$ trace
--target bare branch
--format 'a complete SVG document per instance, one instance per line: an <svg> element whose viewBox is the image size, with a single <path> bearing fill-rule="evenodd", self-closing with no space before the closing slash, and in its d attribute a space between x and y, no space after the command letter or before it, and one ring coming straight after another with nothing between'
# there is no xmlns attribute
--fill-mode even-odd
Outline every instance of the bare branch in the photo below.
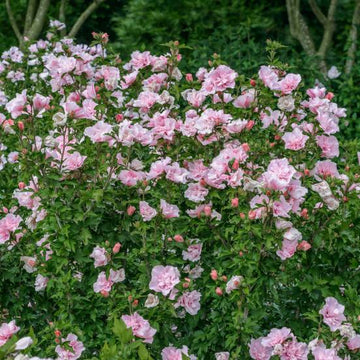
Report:
<svg viewBox="0 0 360 360"><path fill-rule="evenodd" d="M24 40L22 34L21 34L18 26L14 17L11 7L10 0L6 0L6 6L7 12L9 19L10 23L15 34L19 42L20 47L22 47Z"/></svg>
<svg viewBox="0 0 360 360"><path fill-rule="evenodd" d="M61 0L59 11L59 21L65 24L66 22L66 13L65 11L67 3L67 0ZM66 35L66 28L61 30L61 35L64 36Z"/></svg>
<svg viewBox="0 0 360 360"><path fill-rule="evenodd" d="M318 53L321 59L325 59L325 58L327 51L331 44L333 35L335 28L335 20L334 22L336 8L337 6L337 1L339 0L331 0L330 6L328 11L326 24L324 28L324 32L323 37Z"/></svg>
<svg viewBox="0 0 360 360"><path fill-rule="evenodd" d="M347 58L345 68L345 74L350 74L355 61L357 46L358 36L358 32L357 28L360 24L360 0L357 0L356 2L352 20L352 23L349 35L350 46L347 53Z"/></svg>
<svg viewBox="0 0 360 360"><path fill-rule="evenodd" d="M46 17L50 3L50 0L40 0L40 1L35 17L29 30L27 34L27 36L30 40L34 40L38 38L43 28Z"/></svg>
<svg viewBox="0 0 360 360"><path fill-rule="evenodd" d="M27 9L24 27L24 36L27 36L27 34L32 24L33 19L35 14L37 2L37 0L29 0Z"/></svg>
<svg viewBox="0 0 360 360"><path fill-rule="evenodd" d="M314 42L311 36L307 25L300 12L300 0L286 0L289 22L291 35L298 40L301 44L306 53L311 56L315 56L316 52Z"/></svg>
<svg viewBox="0 0 360 360"><path fill-rule="evenodd" d="M73 26L71 30L68 35L70 37L75 37L78 32L83 24L87 19L97 8L101 3L105 1L106 0L94 0L88 7L88 8L84 10L84 11L79 17L75 24Z"/></svg>
<svg viewBox="0 0 360 360"><path fill-rule="evenodd" d="M309 0L309 3L312 10L315 15L321 24L325 26L327 21L326 17L323 13L319 7L316 2L316 0Z"/></svg>

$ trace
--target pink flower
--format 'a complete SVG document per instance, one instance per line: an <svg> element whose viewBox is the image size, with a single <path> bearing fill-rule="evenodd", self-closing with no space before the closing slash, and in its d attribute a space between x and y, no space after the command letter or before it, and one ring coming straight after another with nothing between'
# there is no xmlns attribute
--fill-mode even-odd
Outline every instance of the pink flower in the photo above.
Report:
<svg viewBox="0 0 360 360"><path fill-rule="evenodd" d="M13 334L17 333L20 329L20 327L16 326L15 321L15 320L12 321L8 323L2 323L0 327L0 346L2 346L10 339Z"/></svg>
<svg viewBox="0 0 360 360"><path fill-rule="evenodd" d="M215 359L218 360L229 360L230 353L228 352L217 352L219 353L215 353Z"/></svg>
<svg viewBox="0 0 360 360"><path fill-rule="evenodd" d="M322 152L321 156L329 158L331 158L339 156L339 144L337 138L333 136L320 135L322 136L316 136L316 141L317 145L321 148Z"/></svg>
<svg viewBox="0 0 360 360"><path fill-rule="evenodd" d="M355 335L355 336L348 340L348 342L346 344L349 349L352 350L360 349L360 335Z"/></svg>
<svg viewBox="0 0 360 360"><path fill-rule="evenodd" d="M339 178L340 175L337 169L337 164L329 160L325 160L323 161L319 161L315 164L315 168L312 171L313 174L317 175L318 179L320 179L320 177L325 178L329 177L334 178Z"/></svg>
<svg viewBox="0 0 360 360"><path fill-rule="evenodd" d="M282 190L286 188L289 184L293 176L296 172L293 166L291 166L286 158L281 159L275 159L271 161L266 172L263 175L265 186L270 189L277 190Z"/></svg>
<svg viewBox="0 0 360 360"><path fill-rule="evenodd" d="M217 92L221 92L229 88L235 88L235 79L237 78L238 74L233 70L227 66L223 65L219 65L216 69L212 69L210 72L205 75L204 81L202 85L202 89L209 94L213 94Z"/></svg>
<svg viewBox="0 0 360 360"><path fill-rule="evenodd" d="M166 297L172 290L180 281L180 275L179 271L176 267L170 266L163 266L159 265L152 268L151 279L149 286L150 289L155 291L160 292Z"/></svg>
<svg viewBox="0 0 360 360"><path fill-rule="evenodd" d="M67 348L59 346L61 345L56 346L55 350L58 355L58 360L75 360L79 358L80 358L82 353L85 349L82 342L77 340L78 339L76 335L69 333L66 339L62 339L62 343L67 343L68 346L71 347L71 351Z"/></svg>
<svg viewBox="0 0 360 360"><path fill-rule="evenodd" d="M285 94L289 94L294 90L295 90L301 81L301 76L297 74L294 74L290 73L286 75L284 79L283 79L279 82L280 88L281 91Z"/></svg>
<svg viewBox="0 0 360 360"><path fill-rule="evenodd" d="M108 262L107 253L105 249L98 246L97 245L89 256L95 260L94 265L95 268L98 267L102 266L107 265Z"/></svg>
<svg viewBox="0 0 360 360"><path fill-rule="evenodd" d="M241 95L233 101L233 105L237 108L249 108L255 100L255 91L254 89L250 89Z"/></svg>
<svg viewBox="0 0 360 360"><path fill-rule="evenodd" d="M150 345L153 341L153 337L157 331L156 329L152 328L147 320L146 320L136 312L132 315L123 315L121 318L124 322L127 327L132 329L132 332L134 336L144 339L143 343L150 343Z"/></svg>
<svg viewBox="0 0 360 360"><path fill-rule="evenodd" d="M260 338L256 339L252 339L249 345L250 355L252 359L257 360L268 360L271 358L272 352L272 347L267 347L262 345L262 340L265 338Z"/></svg>
<svg viewBox="0 0 360 360"><path fill-rule="evenodd" d="M174 347L167 347L163 349L161 353L162 357L162 360L182 360L183 358L183 353L181 350Z"/></svg>
<svg viewBox="0 0 360 360"><path fill-rule="evenodd" d="M93 143L99 142L103 142L107 141L112 138L108 135L104 134L109 134L112 130L112 125L108 124L103 121L98 121L96 124L90 127L85 128L84 133L84 135L89 137Z"/></svg>
<svg viewBox="0 0 360 360"><path fill-rule="evenodd" d="M276 72L271 67L267 66L261 66L261 67L258 73L259 77L262 81L266 87L270 88L272 90L278 90L280 89L280 85L278 80L278 76Z"/></svg>
<svg viewBox="0 0 360 360"><path fill-rule="evenodd" d="M154 217L157 215L157 211L153 208L145 201L140 201L139 205L140 211L140 213L144 221L149 221Z"/></svg>
<svg viewBox="0 0 360 360"><path fill-rule="evenodd" d="M131 54L131 59L129 63L132 69L138 70L148 66L152 64L153 58L149 51L142 52L138 51L136 51Z"/></svg>
<svg viewBox="0 0 360 360"><path fill-rule="evenodd" d="M230 280L227 282L226 287L226 293L232 293L230 292L237 289L241 286L240 285L244 279L242 276L241 276L235 275L237 276L232 276Z"/></svg>
<svg viewBox="0 0 360 360"><path fill-rule="evenodd" d="M47 286L47 284L49 280L48 278L43 276L40 274L38 274L35 281L35 291L39 292L40 291L44 290Z"/></svg>
<svg viewBox="0 0 360 360"><path fill-rule="evenodd" d="M97 293L102 292L110 292L113 284L111 280L106 278L106 275L104 271L98 275L97 281L93 284L94 293L95 292Z"/></svg>
<svg viewBox="0 0 360 360"><path fill-rule="evenodd" d="M335 331L341 326L342 322L346 320L346 318L343 313L345 308L343 305L339 304L337 300L333 297L329 297L325 299L326 303L325 306L318 312L324 317L323 322L329 326L331 331Z"/></svg>
<svg viewBox="0 0 360 360"><path fill-rule="evenodd" d="M108 279L106 276L106 274L104 271L99 274L97 280L93 285L94 292L99 293L108 293L110 292L113 285L115 283L121 282L125 280L125 273L124 269L120 269L116 271L115 271L111 269L110 272Z"/></svg>
<svg viewBox="0 0 360 360"><path fill-rule="evenodd" d="M194 262L200 260L201 253L202 249L202 244L197 244L193 245L190 245L187 250L186 252L185 249L182 253L183 257L183 260L188 260Z"/></svg>
<svg viewBox="0 0 360 360"><path fill-rule="evenodd" d="M298 342L295 340L287 342L283 345L283 346L280 357L281 360L307 360L309 351L308 347L306 343Z"/></svg>
<svg viewBox="0 0 360 360"><path fill-rule="evenodd" d="M195 290L194 291L182 293L184 294L178 298L177 303L173 306L176 308L180 306L184 307L186 311L187 312L192 315L196 315L200 309L200 303L201 293Z"/></svg>
<svg viewBox="0 0 360 360"><path fill-rule="evenodd" d="M145 173L140 171L128 170L121 170L118 176L118 178L124 185L129 186L134 186L140 181L144 180L145 178Z"/></svg>
<svg viewBox="0 0 360 360"><path fill-rule="evenodd" d="M291 209L291 205L286 201L283 195L280 196L280 201L274 201L273 206L273 215L276 217L285 217L289 218L290 217L289 214L288 214Z"/></svg>
<svg viewBox="0 0 360 360"><path fill-rule="evenodd" d="M280 329L272 329L268 335L262 339L261 344L265 347L273 347L276 345L281 344L288 338L292 336L291 329L284 327Z"/></svg>
<svg viewBox="0 0 360 360"><path fill-rule="evenodd" d="M163 349L161 353L162 357L162 360L182 360L184 355L191 360L196 360L196 357L188 354L188 347L184 345L182 349L178 349L174 347L170 346L172 347L167 347Z"/></svg>
<svg viewBox="0 0 360 360"><path fill-rule="evenodd" d="M15 98L6 103L6 110L10 113L12 118L15 119L21 115L23 114L23 112L25 105L27 101L26 90L23 90L21 94L17 93Z"/></svg>
<svg viewBox="0 0 360 360"><path fill-rule="evenodd" d="M335 349L327 349L319 346L312 350L312 354L313 354L315 360L343 360L338 356L337 355L337 350Z"/></svg>
<svg viewBox="0 0 360 360"><path fill-rule="evenodd" d="M198 203L198 202L205 201L205 197L206 197L209 191L199 183L192 183L190 184L189 184L187 189L184 194L185 197L191 201Z"/></svg>
<svg viewBox="0 0 360 360"><path fill-rule="evenodd" d="M160 202L160 206L162 213L166 219L172 218L179 217L179 208L175 205L170 204L165 201L166 200L161 199Z"/></svg>
<svg viewBox="0 0 360 360"><path fill-rule="evenodd" d="M295 150L299 150L305 147L306 142L309 137L308 136L303 134L301 130L299 128L295 128L292 132L286 132L282 137L282 138L285 143L285 149Z"/></svg>
<svg viewBox="0 0 360 360"><path fill-rule="evenodd" d="M147 113L154 104L160 101L161 98L160 98L159 94L156 93L151 91L144 91L139 94L138 98L134 101L133 106L135 107L139 107L141 112Z"/></svg>
<svg viewBox="0 0 360 360"><path fill-rule="evenodd" d="M33 99L33 106L35 110L39 111L45 108L49 105L50 99L49 97L45 97L37 93L36 93Z"/></svg>
<svg viewBox="0 0 360 360"><path fill-rule="evenodd" d="M82 155L78 152L76 151L71 154L67 154L63 163L63 169L66 170L71 171L75 170L83 166L84 160L88 157L86 156L80 156Z"/></svg>
<svg viewBox="0 0 360 360"><path fill-rule="evenodd" d="M301 242L302 237L301 233L296 229L292 227L284 234L284 238L282 244L282 249L277 251L276 254L282 259L280 260L284 260L293 256L297 249L298 243L300 240Z"/></svg>

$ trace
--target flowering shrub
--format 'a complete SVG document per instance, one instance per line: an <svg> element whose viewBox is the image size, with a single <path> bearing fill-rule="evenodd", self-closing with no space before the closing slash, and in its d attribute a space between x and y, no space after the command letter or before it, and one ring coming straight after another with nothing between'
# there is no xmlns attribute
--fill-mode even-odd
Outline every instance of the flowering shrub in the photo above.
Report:
<svg viewBox="0 0 360 360"><path fill-rule="evenodd" d="M3 54L0 66L0 142L1 158L0 199L2 210L0 224L1 303L3 323L0 332L0 357L27 359L34 355L59 359L248 359L265 360L274 355L284 359L327 359L348 358L359 349L356 320L360 312L358 246L360 223L358 215L360 185L357 181L359 167L355 147L348 148L340 159L340 147L335 135L346 112L333 101L333 94L318 86L302 91L301 76L287 71L283 64L262 66L256 76L249 80L216 59L206 68L200 68L196 74L183 74L179 68L182 46L175 42L169 43L170 52L160 56L136 50L126 64L106 47L107 37L96 34L93 46L78 45L69 39L58 39L54 33L22 50L12 48ZM349 309L349 335L337 335L345 318L336 298ZM18 332L31 338L26 347L16 348ZM325 325L319 322L318 311L326 298L326 305L321 312ZM317 343L308 344L316 336Z"/></svg>

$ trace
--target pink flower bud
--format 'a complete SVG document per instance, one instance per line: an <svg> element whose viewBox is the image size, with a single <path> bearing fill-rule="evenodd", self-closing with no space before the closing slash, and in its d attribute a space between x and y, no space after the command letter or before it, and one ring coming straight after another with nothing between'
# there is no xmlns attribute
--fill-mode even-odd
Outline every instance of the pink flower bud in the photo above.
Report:
<svg viewBox="0 0 360 360"><path fill-rule="evenodd" d="M24 131L24 123L21 121L20 120L17 124L18 127L20 131Z"/></svg>
<svg viewBox="0 0 360 360"><path fill-rule="evenodd" d="M180 243L184 242L184 240L182 236L178 234L177 233L174 237L174 239L175 241Z"/></svg>
<svg viewBox="0 0 360 360"><path fill-rule="evenodd" d="M124 117L123 118L123 114L117 114L115 117L115 118L118 123L122 121Z"/></svg>
<svg viewBox="0 0 360 360"><path fill-rule="evenodd" d="M217 287L215 291L217 295L222 296L223 294L223 292L221 288L219 287Z"/></svg>
<svg viewBox="0 0 360 360"><path fill-rule="evenodd" d="M254 79L250 79L250 85L254 87L256 86L256 81Z"/></svg>
<svg viewBox="0 0 360 360"><path fill-rule="evenodd" d="M231 201L232 208L233 207L238 207L239 201L239 199L237 198L233 198Z"/></svg>
<svg viewBox="0 0 360 360"><path fill-rule="evenodd" d="M217 281L218 276L217 271L214 269L212 269L210 275L211 279L215 281L216 279Z"/></svg>
<svg viewBox="0 0 360 360"><path fill-rule="evenodd" d="M204 213L206 216L210 216L211 214L211 206L207 205L204 207Z"/></svg>
<svg viewBox="0 0 360 360"><path fill-rule="evenodd" d="M224 281L227 281L227 276L224 275L220 278Z"/></svg>
<svg viewBox="0 0 360 360"><path fill-rule="evenodd" d="M134 206L129 206L127 209L127 214L130 216L132 216L134 213L136 209Z"/></svg>
<svg viewBox="0 0 360 360"><path fill-rule="evenodd" d="M122 244L118 242L114 245L113 249L113 253L116 254L120 251L122 245L120 245Z"/></svg>
<svg viewBox="0 0 360 360"><path fill-rule="evenodd" d="M186 81L188 82L192 82L193 81L193 77L191 73L187 73L185 77L186 77Z"/></svg>
<svg viewBox="0 0 360 360"><path fill-rule="evenodd" d="M328 92L325 97L327 99L331 101L334 96L335 95L331 92Z"/></svg>
<svg viewBox="0 0 360 360"><path fill-rule="evenodd" d="M100 292L103 297L105 298L109 297L109 292L104 290L100 290L102 291Z"/></svg>
<svg viewBox="0 0 360 360"><path fill-rule="evenodd" d="M8 208L4 207L2 209L4 213L8 213Z"/></svg>
<svg viewBox="0 0 360 360"><path fill-rule="evenodd" d="M304 240L298 244L297 249L300 250L307 251L311 248L311 244L310 244L306 241Z"/></svg>
<svg viewBox="0 0 360 360"><path fill-rule="evenodd" d="M243 143L242 146L243 150L247 152L250 151L250 147L247 143Z"/></svg>
<svg viewBox="0 0 360 360"><path fill-rule="evenodd" d="M245 215L242 211L240 214L239 214L241 219L245 219L246 216Z"/></svg>
<svg viewBox="0 0 360 360"><path fill-rule="evenodd" d="M251 130L255 123L253 120L252 120L248 121L248 122L246 126L247 129L250 130Z"/></svg>
<svg viewBox="0 0 360 360"><path fill-rule="evenodd" d="M186 282L182 284L183 288L188 288L189 287L189 283Z"/></svg>
<svg viewBox="0 0 360 360"><path fill-rule="evenodd" d="M25 186L26 186L24 182L19 182L18 185L19 189L21 189L21 190L25 188Z"/></svg>

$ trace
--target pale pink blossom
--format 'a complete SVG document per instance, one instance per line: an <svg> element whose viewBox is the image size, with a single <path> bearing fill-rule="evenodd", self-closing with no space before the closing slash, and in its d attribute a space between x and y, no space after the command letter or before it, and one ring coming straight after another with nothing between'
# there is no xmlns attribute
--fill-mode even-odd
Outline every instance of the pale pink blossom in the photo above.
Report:
<svg viewBox="0 0 360 360"><path fill-rule="evenodd" d="M209 191L209 190L200 184L198 183L192 183L190 184L189 184L187 189L184 194L185 197L190 200L197 203L203 201L205 201L205 197L206 197Z"/></svg>
<svg viewBox="0 0 360 360"><path fill-rule="evenodd" d="M161 211L163 215L166 219L172 218L179 217L179 208L175 205L170 204L165 201L166 200L161 199L160 201L160 205Z"/></svg>
<svg viewBox="0 0 360 360"><path fill-rule="evenodd" d="M39 292L40 291L44 290L47 286L47 284L49 280L48 278L43 276L40 274L38 274L35 281L35 291Z"/></svg>
<svg viewBox="0 0 360 360"><path fill-rule="evenodd" d="M306 343L299 342L295 340L294 340L284 343L280 355L280 359L283 360L307 360L309 351L308 347Z"/></svg>
<svg viewBox="0 0 360 360"><path fill-rule="evenodd" d="M176 267L170 266L166 266L158 265L152 268L151 279L149 286L150 289L155 291L160 292L165 296L167 296L180 281L180 275L179 271Z"/></svg>
<svg viewBox="0 0 360 360"><path fill-rule="evenodd" d="M186 251L184 249L182 253L183 257L183 260L188 260L194 262L199 261L201 256L202 246L202 244L195 244L189 246Z"/></svg>
<svg viewBox="0 0 360 360"><path fill-rule="evenodd" d="M20 327L16 326L15 321L16 320L13 320L8 323L2 323L0 327L0 346L2 346L10 339L13 334L17 333L20 329Z"/></svg>
<svg viewBox="0 0 360 360"><path fill-rule="evenodd" d="M94 268L107 265L108 261L108 255L105 249L98 246L96 246L90 255L90 257L94 259Z"/></svg>
<svg viewBox="0 0 360 360"><path fill-rule="evenodd" d="M355 335L354 337L350 338L346 344L349 349L351 350L355 350L360 349L360 335Z"/></svg>
<svg viewBox="0 0 360 360"><path fill-rule="evenodd" d="M139 205L140 211L140 213L144 221L149 221L157 215L157 211L153 208L145 201L140 201Z"/></svg>
<svg viewBox="0 0 360 360"><path fill-rule="evenodd" d="M215 353L215 359L218 360L229 360L230 354L229 352L217 352L219 353Z"/></svg>
<svg viewBox="0 0 360 360"><path fill-rule="evenodd" d="M279 82L280 90L285 94L289 94L294 90L295 90L301 81L301 77L299 74L295 74L289 73Z"/></svg>
<svg viewBox="0 0 360 360"><path fill-rule="evenodd" d="M192 315L196 315L200 309L200 303L201 293L195 290L190 292L185 292L177 299L177 303L173 306L176 308L180 306L184 307L185 311Z"/></svg>
<svg viewBox="0 0 360 360"><path fill-rule="evenodd" d="M233 70L227 66L223 65L219 65L216 69L212 69L209 73L205 74L204 81L202 85L202 90L210 94L213 94L217 92L221 92L229 88L235 88L235 79L237 78L238 74Z"/></svg>
<svg viewBox="0 0 360 360"><path fill-rule="evenodd" d="M134 336L144 339L143 342L151 344L153 342L153 338L157 330L151 327L148 321L146 320L136 312L132 315L123 315L121 318L124 322L127 327L132 329L132 332Z"/></svg>
<svg viewBox="0 0 360 360"><path fill-rule="evenodd" d="M319 346L312 350L312 354L313 354L315 360L343 360L338 356L337 355L337 350L335 349L327 349Z"/></svg>
<svg viewBox="0 0 360 360"><path fill-rule="evenodd" d="M333 297L329 297L325 299L326 304L325 305L319 312L323 317L323 322L329 326L331 331L335 331L341 326L342 322L346 320L346 318L343 313L345 308L343 305L339 304L337 300Z"/></svg>
<svg viewBox="0 0 360 360"><path fill-rule="evenodd" d="M277 190L282 190L286 188L289 184L293 176L296 172L293 166L291 166L286 158L281 159L277 159L271 160L267 170L263 175L265 186L270 189Z"/></svg>
<svg viewBox="0 0 360 360"><path fill-rule="evenodd" d="M268 360L271 358L272 352L272 347L263 346L262 343L263 338L259 338L257 339L252 339L249 345L250 355L252 359L257 360Z"/></svg>
<svg viewBox="0 0 360 360"><path fill-rule="evenodd" d="M339 144L337 138L333 136L320 135L322 136L316 136L316 141L317 145L321 148L322 151L321 156L329 158L331 158L339 156Z"/></svg>
<svg viewBox="0 0 360 360"><path fill-rule="evenodd" d="M238 289L239 288L241 284L244 279L242 276L236 275L237 276L232 276L230 280L227 282L225 291L229 294L230 293L234 290Z"/></svg>
<svg viewBox="0 0 360 360"><path fill-rule="evenodd" d="M112 125L108 124L103 121L98 121L96 124L90 127L85 128L84 133L84 135L89 137L93 143L99 142L103 142L107 141L112 138L108 135L105 135L111 133L112 129Z"/></svg>
<svg viewBox="0 0 360 360"><path fill-rule="evenodd" d="M70 333L66 338L67 339L62 339L62 343L67 343L68 347L62 347L59 345L56 346L55 351L58 355L58 360L75 360L80 358L82 353L85 349L85 348L82 342L77 339L79 338L75 335ZM70 347L71 349L67 348Z"/></svg>
<svg viewBox="0 0 360 360"><path fill-rule="evenodd" d="M303 134L301 130L299 128L295 128L292 132L286 132L282 137L282 138L285 143L285 149L295 150L299 150L304 148L307 141L309 137L308 136Z"/></svg>
<svg viewBox="0 0 360 360"><path fill-rule="evenodd" d="M265 347L273 347L276 345L281 344L287 339L292 336L291 329L284 327L280 329L273 328L267 336L262 339L261 344Z"/></svg>
<svg viewBox="0 0 360 360"><path fill-rule="evenodd" d="M68 171L72 171L82 167L83 164L87 156L83 156L78 152L76 151L70 154L67 154L63 163L63 169Z"/></svg>

